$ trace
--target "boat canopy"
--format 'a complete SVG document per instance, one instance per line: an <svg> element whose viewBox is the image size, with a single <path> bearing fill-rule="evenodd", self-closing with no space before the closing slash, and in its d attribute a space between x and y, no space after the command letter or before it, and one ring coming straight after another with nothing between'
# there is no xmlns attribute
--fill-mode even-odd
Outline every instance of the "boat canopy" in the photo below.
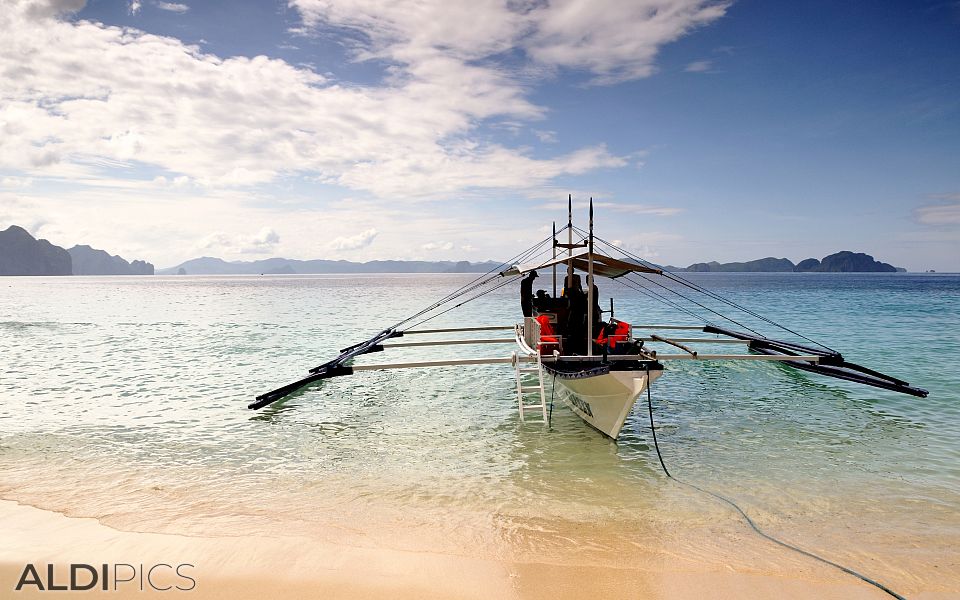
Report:
<svg viewBox="0 0 960 600"><path fill-rule="evenodd" d="M633 272L663 274L660 269L651 268L633 261L615 258L596 252L591 253L585 249L574 253L570 256L551 258L538 263L517 264L500 273L502 277L521 275L536 270L551 267L555 265L564 265L572 261L574 269L588 273L589 261L592 257L594 275L613 279Z"/></svg>

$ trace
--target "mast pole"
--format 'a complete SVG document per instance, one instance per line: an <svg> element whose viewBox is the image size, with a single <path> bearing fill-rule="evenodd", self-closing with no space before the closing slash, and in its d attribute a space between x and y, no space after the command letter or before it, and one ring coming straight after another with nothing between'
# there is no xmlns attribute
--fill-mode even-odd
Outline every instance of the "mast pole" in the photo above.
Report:
<svg viewBox="0 0 960 600"><path fill-rule="evenodd" d="M555 263L552 268L552 272L553 292L552 291L553 298L557 298L557 268ZM554 220L553 225L553 242L552 257L555 261L556 257L556 249L557 245L556 232L556 224Z"/></svg>
<svg viewBox="0 0 960 600"><path fill-rule="evenodd" d="M593 344L594 296L594 269L593 252L594 246L593 223L593 202L591 196L589 204L588 265L588 271L587 284L588 288L587 295L588 299L587 324L587 356L593 356Z"/></svg>
<svg viewBox="0 0 960 600"><path fill-rule="evenodd" d="M573 239L572 218L572 194L568 194L568 255L567 272L565 288L569 295L570 290L572 289L573 273L574 272L572 258Z"/></svg>

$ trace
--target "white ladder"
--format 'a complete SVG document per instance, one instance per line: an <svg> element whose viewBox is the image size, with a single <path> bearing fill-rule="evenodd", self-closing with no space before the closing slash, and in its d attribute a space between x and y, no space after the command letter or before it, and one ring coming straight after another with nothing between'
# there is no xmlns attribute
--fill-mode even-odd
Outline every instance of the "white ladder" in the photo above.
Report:
<svg viewBox="0 0 960 600"><path fill-rule="evenodd" d="M543 422L546 423L548 419L548 411L545 393L541 356L538 351L536 354L536 366L521 366L521 360L515 360L516 382L517 397L519 413L522 422L526 420L525 415L527 411L536 410L540 409ZM523 380L523 374L537 373L538 385L524 385ZM536 393L539 395L539 402L534 401L530 403L524 401L525 395Z"/></svg>

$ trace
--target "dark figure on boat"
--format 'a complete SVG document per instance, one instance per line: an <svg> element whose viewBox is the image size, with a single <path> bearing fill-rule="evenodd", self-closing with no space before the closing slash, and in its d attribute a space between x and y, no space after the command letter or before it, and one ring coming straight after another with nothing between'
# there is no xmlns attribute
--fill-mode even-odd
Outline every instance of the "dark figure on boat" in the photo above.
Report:
<svg viewBox="0 0 960 600"><path fill-rule="evenodd" d="M578 354L586 354L586 325L588 300L587 295L583 290L580 276L574 273L569 279L563 293L569 302L569 311L565 328L568 346L567 351Z"/></svg>
<svg viewBox="0 0 960 600"><path fill-rule="evenodd" d="M602 322L602 311L600 307L599 296L599 291L597 286L593 284L593 301L594 305L593 310L593 317L594 325L593 329L596 334Z"/></svg>
<svg viewBox="0 0 960 600"><path fill-rule="evenodd" d="M531 271L528 276L521 280L520 289L522 313L524 317L533 317L533 295L532 288L534 280L538 277L537 271Z"/></svg>

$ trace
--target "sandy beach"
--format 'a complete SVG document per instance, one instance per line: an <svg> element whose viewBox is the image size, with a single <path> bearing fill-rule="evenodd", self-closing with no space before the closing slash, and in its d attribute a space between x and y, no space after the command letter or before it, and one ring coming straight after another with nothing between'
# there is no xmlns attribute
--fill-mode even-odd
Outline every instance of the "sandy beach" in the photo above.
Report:
<svg viewBox="0 0 960 600"><path fill-rule="evenodd" d="M621 598L809 598L864 599L888 597L884 593L828 568L787 558L784 569L741 571L732 566L720 570L704 564L700 568L686 560L660 561L646 569L606 566L503 561L431 552L412 552L338 545L294 534L287 537L200 537L120 531L88 518L74 518L9 501L0 501L0 520L5 526L0 554L0 598L42 598L50 596L30 584L20 591L13 591L27 562L35 565L43 578L47 564L55 565L55 582L66 583L70 563L125 565L183 564L195 584L161 575L154 579L158 587L178 583L194 588L176 593L198 598L435 598L439 599L616 597ZM85 597L125 597L130 593L161 595L172 593L146 589L141 592L137 580L111 584L119 589L85 591ZM955 590L930 586L925 589L907 589L910 598L941 599L960 597Z"/></svg>

